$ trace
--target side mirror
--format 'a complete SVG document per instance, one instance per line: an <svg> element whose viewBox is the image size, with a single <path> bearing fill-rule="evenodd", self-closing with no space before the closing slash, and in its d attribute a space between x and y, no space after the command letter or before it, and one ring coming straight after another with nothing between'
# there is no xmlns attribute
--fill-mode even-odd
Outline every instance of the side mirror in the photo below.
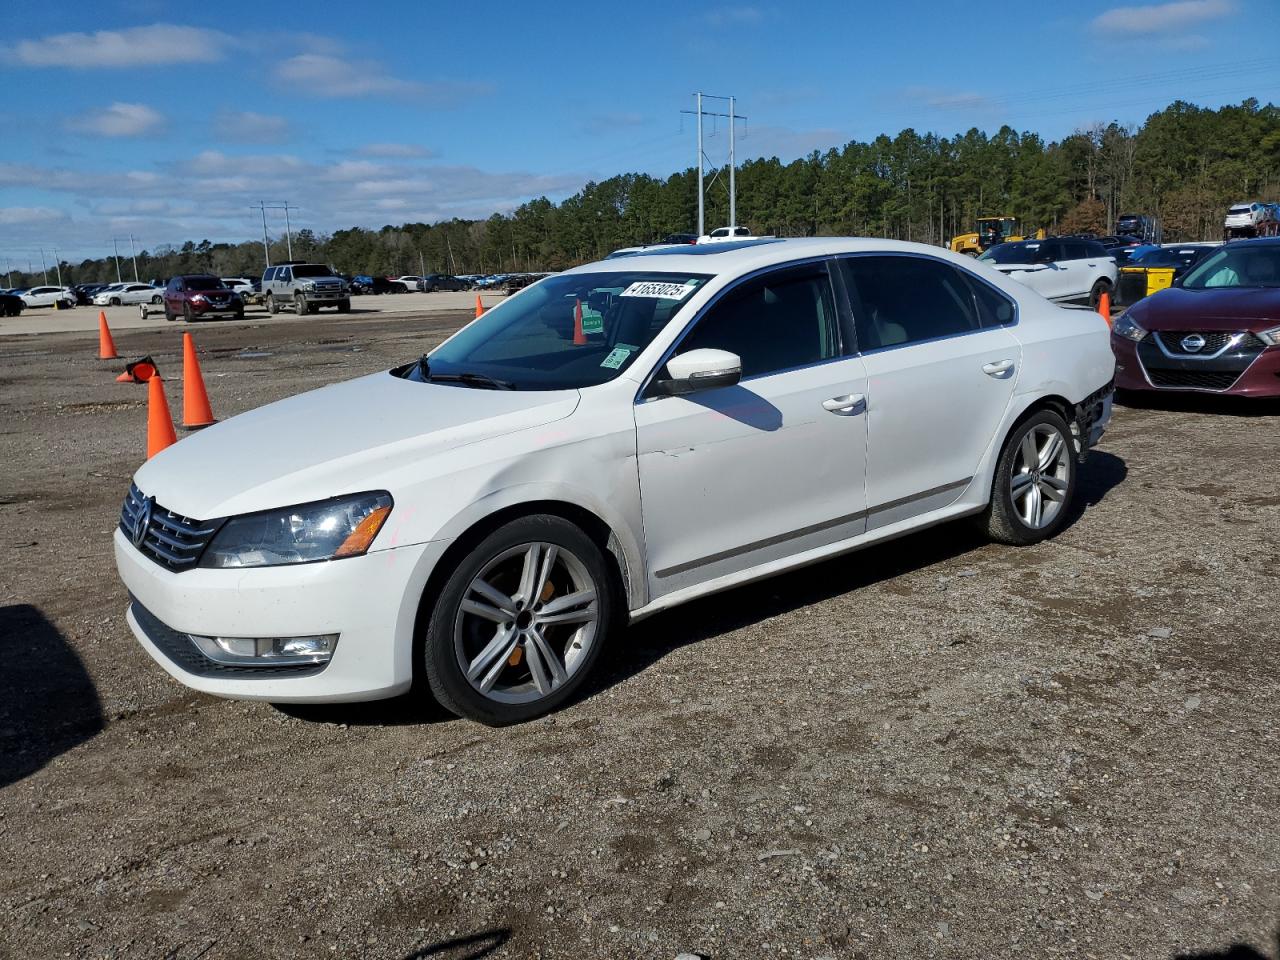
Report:
<svg viewBox="0 0 1280 960"><path fill-rule="evenodd" d="M727 351L709 348L699 348L671 357L666 364L667 377L659 381L657 385L663 393L670 395L682 395L704 390L736 385L741 380L741 361L739 356Z"/></svg>
<svg viewBox="0 0 1280 960"><path fill-rule="evenodd" d="M1170 286L1173 287L1182 287L1183 283L1184 275L1180 275L1172 279Z"/></svg>

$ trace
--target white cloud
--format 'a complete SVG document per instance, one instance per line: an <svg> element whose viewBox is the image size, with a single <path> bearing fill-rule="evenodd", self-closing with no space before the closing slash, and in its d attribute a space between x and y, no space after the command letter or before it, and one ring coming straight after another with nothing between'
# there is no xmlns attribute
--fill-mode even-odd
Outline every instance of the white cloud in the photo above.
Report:
<svg viewBox="0 0 1280 960"><path fill-rule="evenodd" d="M291 133L289 121L283 117L247 111L220 110L214 119L214 133L221 140L230 142L256 144L280 143L289 140Z"/></svg>
<svg viewBox="0 0 1280 960"><path fill-rule="evenodd" d="M348 60L336 55L312 52L299 54L283 61L274 69L277 79L298 93L325 98L355 98L386 96L415 100L432 106L449 107L489 92L492 88L487 84L468 81L439 81L428 83L408 81L392 76L377 62Z"/></svg>
<svg viewBox="0 0 1280 960"><path fill-rule="evenodd" d="M1223 18L1235 12L1236 8L1235 0L1175 0L1170 2L1141 6L1126 6L1104 12L1091 21L1091 27L1096 31L1104 33L1122 33L1130 36L1141 35L1171 34L1200 23Z"/></svg>
<svg viewBox="0 0 1280 960"><path fill-rule="evenodd" d="M109 137L139 137L155 130L162 125L164 119L161 114L146 105L116 102L107 107L91 111L70 119L67 126L79 132Z"/></svg>
<svg viewBox="0 0 1280 960"><path fill-rule="evenodd" d="M763 12L756 6L745 5L733 7L721 7L707 11L703 16L703 20L709 25L715 27L724 27L750 25L760 22L764 16Z"/></svg>
<svg viewBox="0 0 1280 960"><path fill-rule="evenodd" d="M170 24L154 24L149 26L84 33L66 33L18 42L15 56L19 63L35 67L61 67L75 69L106 68L136 68L179 63L208 63L222 60L232 39L226 34L215 30Z"/></svg>
<svg viewBox="0 0 1280 960"><path fill-rule="evenodd" d="M366 156L392 158L426 158L435 156L435 152L428 148L420 145L399 143L371 143L360 147L357 152L362 155Z"/></svg>
<svg viewBox="0 0 1280 960"><path fill-rule="evenodd" d="M935 108L957 110L971 110L977 108L987 109L993 106L993 101L985 95L972 91L954 90L923 86L911 86L902 90L902 96L909 100L916 101Z"/></svg>
<svg viewBox="0 0 1280 960"><path fill-rule="evenodd" d="M54 221L64 220L68 217L65 212L47 207L2 207L0 211L0 224L8 227L35 224L44 224Z"/></svg>

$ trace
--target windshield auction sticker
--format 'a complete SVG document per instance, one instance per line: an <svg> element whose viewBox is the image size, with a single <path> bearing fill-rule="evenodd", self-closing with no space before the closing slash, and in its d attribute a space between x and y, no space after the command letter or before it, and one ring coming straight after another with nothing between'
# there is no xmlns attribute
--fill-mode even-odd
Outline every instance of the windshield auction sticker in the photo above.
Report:
<svg viewBox="0 0 1280 960"><path fill-rule="evenodd" d="M638 347L628 344L618 344L605 358L599 366L611 369L618 369Z"/></svg>
<svg viewBox="0 0 1280 960"><path fill-rule="evenodd" d="M623 297L632 297L681 300L696 289L696 283L681 284L667 282L646 281L633 283L619 294Z"/></svg>

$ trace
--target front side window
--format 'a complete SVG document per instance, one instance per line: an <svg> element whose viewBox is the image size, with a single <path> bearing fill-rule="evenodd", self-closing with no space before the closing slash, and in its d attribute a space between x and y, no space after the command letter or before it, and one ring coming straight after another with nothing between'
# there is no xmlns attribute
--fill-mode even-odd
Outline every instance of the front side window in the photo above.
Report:
<svg viewBox="0 0 1280 960"><path fill-rule="evenodd" d="M270 267L264 272L262 280L264 282L269 282L275 278L278 268L274 267Z"/></svg>
<svg viewBox="0 0 1280 960"><path fill-rule="evenodd" d="M829 274L823 264L776 272L744 282L721 298L698 322L677 348L680 353L699 348L714 348L728 351L740 356L744 378L800 367L836 357L841 354L839 326Z"/></svg>
<svg viewBox="0 0 1280 960"><path fill-rule="evenodd" d="M630 367L636 357L711 276L696 274L622 270L553 275L496 306L427 356L425 372L420 362L395 371L407 379L479 387L536 390L576 389L608 382Z"/></svg>
<svg viewBox="0 0 1280 960"><path fill-rule="evenodd" d="M1187 275L1182 285L1184 289L1202 289L1228 287L1280 287L1280 245L1268 243L1264 245L1246 244L1228 245L1209 257Z"/></svg>
<svg viewBox="0 0 1280 960"><path fill-rule="evenodd" d="M925 341L972 332L979 327L972 290L959 270L944 262L922 257L900 256L843 257L841 264L850 298L860 350L867 351Z"/></svg>

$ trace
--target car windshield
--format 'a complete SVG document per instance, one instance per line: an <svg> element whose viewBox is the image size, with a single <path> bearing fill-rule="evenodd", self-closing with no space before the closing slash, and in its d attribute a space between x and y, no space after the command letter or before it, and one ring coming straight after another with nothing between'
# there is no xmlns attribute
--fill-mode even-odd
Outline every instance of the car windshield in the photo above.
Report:
<svg viewBox="0 0 1280 960"><path fill-rule="evenodd" d="M633 270L555 275L529 287L488 312L428 356L426 371L419 362L396 371L409 379L457 383L464 386L544 390L580 388L604 383L622 374L695 291L711 278L706 275Z"/></svg>
<svg viewBox="0 0 1280 960"><path fill-rule="evenodd" d="M1001 264L1019 264L1035 262L1041 248L1040 242L1035 241L1005 243L994 246L984 253L979 259L986 262Z"/></svg>
<svg viewBox="0 0 1280 960"><path fill-rule="evenodd" d="M1225 247L1206 259L1186 276L1182 285L1185 289L1240 288L1275 287L1280 286L1280 244L1253 245L1249 244L1238 244Z"/></svg>
<svg viewBox="0 0 1280 960"><path fill-rule="evenodd" d="M320 265L295 265L292 269L294 278L323 277L327 277L335 275L327 266Z"/></svg>
<svg viewBox="0 0 1280 960"><path fill-rule="evenodd" d="M1148 251L1132 261L1136 265L1147 267L1177 267L1184 266L1193 262L1201 255L1201 251L1197 249L1185 249L1163 248Z"/></svg>
<svg viewBox="0 0 1280 960"><path fill-rule="evenodd" d="M185 282L186 289L193 291L210 291L223 289L223 284L221 280L211 277L188 277Z"/></svg>

